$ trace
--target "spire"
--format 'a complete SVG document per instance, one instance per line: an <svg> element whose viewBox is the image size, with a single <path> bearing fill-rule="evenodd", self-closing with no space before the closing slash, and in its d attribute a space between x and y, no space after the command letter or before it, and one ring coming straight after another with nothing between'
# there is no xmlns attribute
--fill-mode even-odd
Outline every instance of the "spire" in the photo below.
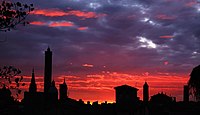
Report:
<svg viewBox="0 0 200 115"><path fill-rule="evenodd" d="M35 83L35 79L34 68L32 70L32 74L31 83Z"/></svg>
<svg viewBox="0 0 200 115"><path fill-rule="evenodd" d="M35 80L34 67L32 70L32 75L31 82L29 88L29 92L36 92L37 90L37 88Z"/></svg>
<svg viewBox="0 0 200 115"><path fill-rule="evenodd" d="M64 79L63 83L59 85L59 90L60 94L59 97L60 95L59 99L61 100L63 100L67 99L68 96L67 95L68 90L67 85L65 81L65 76Z"/></svg>
<svg viewBox="0 0 200 115"><path fill-rule="evenodd" d="M144 86L148 86L147 82L145 80Z"/></svg>
<svg viewBox="0 0 200 115"><path fill-rule="evenodd" d="M48 91L50 93L58 93L57 89L55 85L55 81L54 80L51 82L51 86ZM58 95L57 94L57 96L58 96Z"/></svg>
<svg viewBox="0 0 200 115"><path fill-rule="evenodd" d="M65 76L64 78L64 80L63 84L66 84L65 80Z"/></svg>
<svg viewBox="0 0 200 115"><path fill-rule="evenodd" d="M52 83L52 87L55 87L55 81L53 79Z"/></svg>
<svg viewBox="0 0 200 115"><path fill-rule="evenodd" d="M146 104L149 100L149 87L146 81L145 82L143 86L143 100Z"/></svg>
<svg viewBox="0 0 200 115"><path fill-rule="evenodd" d="M48 45L47 51L50 51L50 47Z"/></svg>
<svg viewBox="0 0 200 115"><path fill-rule="evenodd" d="M34 67L32 70L32 77L31 82L34 83L35 83L35 78Z"/></svg>

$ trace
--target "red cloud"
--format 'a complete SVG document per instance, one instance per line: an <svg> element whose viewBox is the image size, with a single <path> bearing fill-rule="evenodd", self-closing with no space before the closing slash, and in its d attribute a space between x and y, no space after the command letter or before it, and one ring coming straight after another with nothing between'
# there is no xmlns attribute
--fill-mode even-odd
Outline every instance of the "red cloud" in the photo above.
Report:
<svg viewBox="0 0 200 115"><path fill-rule="evenodd" d="M49 27L70 27L75 25L71 22L67 21L62 21L64 22L53 22L49 24Z"/></svg>
<svg viewBox="0 0 200 115"><path fill-rule="evenodd" d="M68 27L75 26L74 23L67 21L60 21L50 22L52 23L38 21L32 21L34 22L30 22L30 24L35 25L41 25L39 26L43 25L51 27Z"/></svg>
<svg viewBox="0 0 200 115"><path fill-rule="evenodd" d="M168 65L170 63L168 61L164 61L164 65Z"/></svg>
<svg viewBox="0 0 200 115"><path fill-rule="evenodd" d="M56 9L42 9L38 10L35 10L31 13L37 15L41 15L45 16L54 17L64 16L68 13L66 13L60 10Z"/></svg>
<svg viewBox="0 0 200 115"><path fill-rule="evenodd" d="M175 16L169 16L164 14L160 14L156 16L157 19L166 20L172 20L176 18Z"/></svg>
<svg viewBox="0 0 200 115"><path fill-rule="evenodd" d="M37 21L32 21L34 22L30 22L30 24L35 25L46 25L46 23L45 22Z"/></svg>
<svg viewBox="0 0 200 115"><path fill-rule="evenodd" d="M173 38L175 36L169 35L165 35L163 36L159 36L159 38Z"/></svg>
<svg viewBox="0 0 200 115"><path fill-rule="evenodd" d="M81 30L79 31L83 30L87 30L89 28L87 27L79 27L78 30Z"/></svg>
<svg viewBox="0 0 200 115"><path fill-rule="evenodd" d="M85 12L77 10L73 10L68 12L69 15L73 15L78 17L89 18L96 18L99 16L94 12Z"/></svg>
<svg viewBox="0 0 200 115"><path fill-rule="evenodd" d="M81 66L86 67L93 67L93 65L91 64L84 64Z"/></svg>
<svg viewBox="0 0 200 115"><path fill-rule="evenodd" d="M49 17L55 17L66 16L70 16L70 15L79 17L84 18L99 18L97 17L105 16L105 14L97 14L94 12L89 12L77 10L73 10L67 11L66 12L58 9L37 9L39 10L34 10L32 13L32 14L37 15L41 15Z"/></svg>

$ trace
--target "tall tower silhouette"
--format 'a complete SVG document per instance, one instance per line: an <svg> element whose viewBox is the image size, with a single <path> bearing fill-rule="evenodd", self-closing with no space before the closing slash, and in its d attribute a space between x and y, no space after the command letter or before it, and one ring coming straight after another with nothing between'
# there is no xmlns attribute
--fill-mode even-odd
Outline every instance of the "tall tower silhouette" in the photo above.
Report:
<svg viewBox="0 0 200 115"><path fill-rule="evenodd" d="M45 65L44 80L44 93L46 93L47 94L50 87L51 87L51 83L52 71L52 50L51 52L49 47L48 47L46 52L45 50Z"/></svg>
<svg viewBox="0 0 200 115"><path fill-rule="evenodd" d="M32 75L31 82L29 88L29 92L33 93L37 92L37 87L35 82L35 78L34 69L32 71Z"/></svg>
<svg viewBox="0 0 200 115"><path fill-rule="evenodd" d="M146 81L145 84L143 86L143 100L144 102L148 102L149 100L149 87Z"/></svg>
<svg viewBox="0 0 200 115"><path fill-rule="evenodd" d="M59 99L62 100L66 99L68 96L67 95L68 87L67 89L67 84L65 82L65 78L63 84L61 84L59 85L60 89L59 87L60 96Z"/></svg>

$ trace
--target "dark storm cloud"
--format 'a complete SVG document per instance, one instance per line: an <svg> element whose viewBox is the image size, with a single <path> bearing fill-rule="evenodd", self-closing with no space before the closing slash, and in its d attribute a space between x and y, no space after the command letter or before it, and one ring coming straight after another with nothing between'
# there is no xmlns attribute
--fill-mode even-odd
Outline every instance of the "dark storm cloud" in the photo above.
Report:
<svg viewBox="0 0 200 115"><path fill-rule="evenodd" d="M87 72L85 73L99 72L104 69L103 67L105 64L110 71L121 71L133 73L134 70L138 72L143 73L147 71L151 73L162 72L177 73L188 73L190 68L198 63L197 59L199 58L200 49L199 42L200 11L198 11L198 5L191 0L176 1L170 0L157 1L153 0L104 0L100 1L96 0L37 0L31 0L27 3L33 3L37 11L41 9L49 11L54 10L59 10L65 12L75 10L84 13L92 12L98 15L105 15L93 18L85 18L75 15L55 16L53 17L41 15L30 15L27 20L34 21L38 21L47 23L67 21L73 23L73 26L65 27L50 27L46 25L29 25L25 27L18 26L18 30L5 33L0 33L1 36L7 36L7 43L1 43L1 64L5 64L16 63L16 65L25 65L29 66L34 65L43 65L44 51L49 45L52 48L54 56L54 63L55 65L54 74L66 74L68 70L76 72ZM95 68L89 69L83 69L82 64L85 63L93 64ZM79 27L87 27L87 30L78 30ZM159 36L174 36L171 38L162 38ZM166 66L163 64L166 60L170 63ZM67 66L69 63L73 63L73 65Z"/></svg>

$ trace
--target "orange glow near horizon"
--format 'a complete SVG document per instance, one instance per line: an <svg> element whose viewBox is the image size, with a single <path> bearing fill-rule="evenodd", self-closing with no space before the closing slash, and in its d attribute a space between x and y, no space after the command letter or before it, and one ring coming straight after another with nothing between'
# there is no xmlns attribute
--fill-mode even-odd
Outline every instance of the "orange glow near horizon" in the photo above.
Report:
<svg viewBox="0 0 200 115"><path fill-rule="evenodd" d="M183 89L183 87L187 82L189 78L188 77L176 76L168 76L170 75L162 76L157 76L143 75L141 76L137 75L133 75L115 72L110 72L112 73L104 74L96 74L88 75L84 77L76 76L67 76L53 77L56 82L56 86L59 91L59 84L60 84L64 83L63 82L64 77L68 86L69 96L69 97L77 100L81 99L86 102L87 101L92 101L90 102L96 101L103 102L107 101L108 102L115 102L115 92L114 87L126 84L135 87L139 89L138 93L138 97L139 97L141 101L143 99L142 92L143 85L146 80L148 82L150 95L151 96L160 92L163 92L170 96L176 97L178 101L182 101ZM36 77L37 91L43 91L43 77ZM26 76L23 82L27 84L22 89L27 91L28 89L31 77Z"/></svg>

